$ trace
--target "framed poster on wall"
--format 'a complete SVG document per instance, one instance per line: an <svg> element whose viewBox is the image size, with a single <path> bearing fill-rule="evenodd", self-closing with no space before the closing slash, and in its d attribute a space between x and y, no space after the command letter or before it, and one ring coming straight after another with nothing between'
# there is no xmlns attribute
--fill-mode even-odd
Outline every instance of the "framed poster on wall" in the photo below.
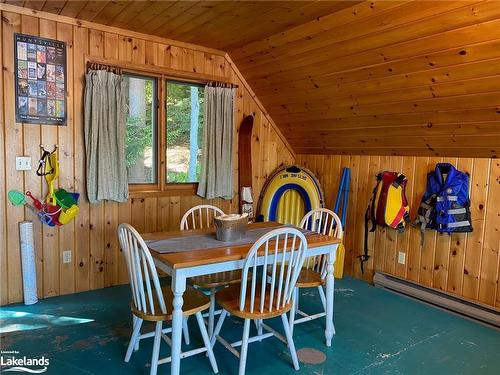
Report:
<svg viewBox="0 0 500 375"><path fill-rule="evenodd" d="M58 125L66 125L66 46L64 42L16 33L14 37L15 59L15 88L16 122Z"/></svg>

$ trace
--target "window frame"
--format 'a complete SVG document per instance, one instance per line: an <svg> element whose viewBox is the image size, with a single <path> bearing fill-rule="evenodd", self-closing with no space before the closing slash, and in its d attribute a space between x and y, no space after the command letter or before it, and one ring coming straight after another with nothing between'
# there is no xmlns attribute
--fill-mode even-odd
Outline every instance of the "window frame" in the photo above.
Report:
<svg viewBox="0 0 500 375"><path fill-rule="evenodd" d="M167 128L166 123L167 101L167 81L204 86L207 81L220 81L220 79L212 78L198 78L176 77L175 75L156 72L153 67L151 70L136 70L129 68L122 68L122 73L133 76L142 76L148 78L155 79L156 87L156 146L155 154L156 158L156 183L139 184L131 183L128 184L130 198L140 198L170 196L189 196L196 195L198 186L198 182L176 183L166 183L166 167L167 163L166 156L166 136ZM119 66L118 63L113 65Z"/></svg>
<svg viewBox="0 0 500 375"><path fill-rule="evenodd" d="M154 169L155 181L150 183L143 182L141 183L132 183L128 182L129 191L142 191L154 189L155 190L160 190L159 164L160 160L158 156L158 153L160 149L159 138L159 122L160 118L159 91L159 84L160 79L156 76L152 75L147 75L143 73L124 71L122 75L131 77L149 79L153 81L153 106L152 110L153 140L152 144L154 145L152 160L154 160Z"/></svg>

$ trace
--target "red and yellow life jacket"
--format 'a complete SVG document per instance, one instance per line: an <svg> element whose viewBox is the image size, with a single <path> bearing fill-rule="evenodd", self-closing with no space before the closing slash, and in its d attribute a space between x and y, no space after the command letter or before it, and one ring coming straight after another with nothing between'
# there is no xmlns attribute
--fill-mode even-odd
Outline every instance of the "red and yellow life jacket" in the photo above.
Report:
<svg viewBox="0 0 500 375"><path fill-rule="evenodd" d="M373 191L371 200L365 214L365 237L364 254L358 257L361 259L361 269L363 273L363 263L369 259L367 243L368 232L374 232L377 225L384 226L396 229L402 233L409 221L409 207L405 190L407 182L406 176L397 172L385 171L377 175L377 184ZM368 229L368 225L371 221L371 229Z"/></svg>

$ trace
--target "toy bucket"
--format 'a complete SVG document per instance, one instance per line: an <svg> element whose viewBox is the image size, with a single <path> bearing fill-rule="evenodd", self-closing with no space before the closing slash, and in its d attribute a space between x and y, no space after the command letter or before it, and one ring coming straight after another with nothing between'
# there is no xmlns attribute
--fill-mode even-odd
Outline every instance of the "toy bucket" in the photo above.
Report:
<svg viewBox="0 0 500 375"><path fill-rule="evenodd" d="M62 225L64 225L73 220L76 215L77 215L79 211L79 207L75 204L76 205L73 205L69 208L65 210L62 210L58 219L59 223Z"/></svg>
<svg viewBox="0 0 500 375"><path fill-rule="evenodd" d="M43 209L44 219L48 225L52 226L57 225L61 225L58 220L59 216L61 212L61 207L48 204L45 204ZM45 219L50 219L48 220Z"/></svg>

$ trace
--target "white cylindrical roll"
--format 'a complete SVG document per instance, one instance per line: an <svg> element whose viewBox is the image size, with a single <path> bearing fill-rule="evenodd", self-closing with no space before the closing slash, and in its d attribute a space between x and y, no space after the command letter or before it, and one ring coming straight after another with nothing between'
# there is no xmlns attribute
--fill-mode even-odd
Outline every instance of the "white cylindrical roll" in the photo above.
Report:
<svg viewBox="0 0 500 375"><path fill-rule="evenodd" d="M38 301L37 296L37 283L36 272L35 253L33 237L33 225L31 221L24 221L19 223L20 242L21 254L22 273L24 296L24 301L25 305L29 305L34 304Z"/></svg>

